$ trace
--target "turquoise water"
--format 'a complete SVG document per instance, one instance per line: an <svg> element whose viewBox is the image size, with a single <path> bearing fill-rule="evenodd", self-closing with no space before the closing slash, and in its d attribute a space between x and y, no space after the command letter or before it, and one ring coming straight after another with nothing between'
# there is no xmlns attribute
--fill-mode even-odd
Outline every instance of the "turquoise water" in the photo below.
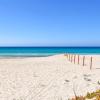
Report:
<svg viewBox="0 0 100 100"><path fill-rule="evenodd" d="M36 57L34 56L38 57L43 56L48 56L57 54L70 53L85 54L100 54L100 47L1 47L0 50L0 56L29 56Z"/></svg>

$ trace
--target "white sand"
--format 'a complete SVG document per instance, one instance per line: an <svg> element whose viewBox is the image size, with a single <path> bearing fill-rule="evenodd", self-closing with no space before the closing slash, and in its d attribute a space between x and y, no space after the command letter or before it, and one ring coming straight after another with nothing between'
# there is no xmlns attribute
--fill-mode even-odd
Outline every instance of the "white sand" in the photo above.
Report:
<svg viewBox="0 0 100 100"><path fill-rule="evenodd" d="M68 61L66 57L63 55L58 55L49 57L31 58L1 58L0 61L0 100L66 100L69 98L74 96L74 94L73 90L75 91L76 95L84 95L88 92L91 92L95 90L100 89L100 85L98 84L98 80L100 83L100 56L93 56L93 68L91 71L89 68L89 59L86 59L87 64L84 67L81 65L74 64Z"/></svg>

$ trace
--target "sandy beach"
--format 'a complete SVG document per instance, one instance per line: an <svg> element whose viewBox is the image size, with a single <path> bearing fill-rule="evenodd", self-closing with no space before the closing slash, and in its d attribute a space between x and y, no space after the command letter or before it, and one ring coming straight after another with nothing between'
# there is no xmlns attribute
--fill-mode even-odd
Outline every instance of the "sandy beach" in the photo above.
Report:
<svg viewBox="0 0 100 100"><path fill-rule="evenodd" d="M93 59L93 67L91 71L89 67L90 55L86 57L86 65L84 66L72 63L68 61L67 57L62 54L60 55L58 55L46 57L37 57L17 58L0 58L0 100L68 100L68 98L70 98L74 97L74 93L75 91L76 95L84 95L88 92L90 92L100 89L100 56L98 55L92 55Z"/></svg>

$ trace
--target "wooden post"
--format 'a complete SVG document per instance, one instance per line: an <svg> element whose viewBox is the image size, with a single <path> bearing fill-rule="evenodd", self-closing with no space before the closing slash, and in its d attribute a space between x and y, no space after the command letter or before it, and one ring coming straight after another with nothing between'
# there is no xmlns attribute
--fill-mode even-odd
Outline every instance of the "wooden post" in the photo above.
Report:
<svg viewBox="0 0 100 100"><path fill-rule="evenodd" d="M68 52L67 54L67 60L68 58Z"/></svg>
<svg viewBox="0 0 100 100"><path fill-rule="evenodd" d="M83 56L83 66L85 66L85 56Z"/></svg>
<svg viewBox="0 0 100 100"><path fill-rule="evenodd" d="M78 54L78 65L80 61L80 56Z"/></svg>
<svg viewBox="0 0 100 100"><path fill-rule="evenodd" d="M73 60L73 55L71 55L71 63Z"/></svg>
<svg viewBox="0 0 100 100"><path fill-rule="evenodd" d="M69 53L68 55L68 61L69 59Z"/></svg>
<svg viewBox="0 0 100 100"><path fill-rule="evenodd" d="M66 56L68 59L68 54L66 52Z"/></svg>
<svg viewBox="0 0 100 100"><path fill-rule="evenodd" d="M68 58L68 52L67 54L67 60Z"/></svg>
<svg viewBox="0 0 100 100"><path fill-rule="evenodd" d="M91 56L90 63L90 71L92 68L92 62L93 60Z"/></svg>
<svg viewBox="0 0 100 100"><path fill-rule="evenodd" d="M76 60L75 59L76 59L76 55L74 55L74 63L74 65Z"/></svg>
<svg viewBox="0 0 100 100"><path fill-rule="evenodd" d="M69 55L69 62L70 60L70 53Z"/></svg>

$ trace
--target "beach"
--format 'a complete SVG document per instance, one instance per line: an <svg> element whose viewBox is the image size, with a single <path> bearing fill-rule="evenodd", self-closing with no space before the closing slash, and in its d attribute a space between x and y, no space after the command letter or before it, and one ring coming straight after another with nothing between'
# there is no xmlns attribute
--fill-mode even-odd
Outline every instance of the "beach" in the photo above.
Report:
<svg viewBox="0 0 100 100"><path fill-rule="evenodd" d="M0 100L67 100L75 96L75 94L79 96L80 95L86 95L88 91L89 92L96 91L94 90L100 89L100 55L90 55L86 55L86 62L85 66L82 66L82 61L79 66L76 59L76 64L70 62L64 54L61 54L52 56L44 57L7 57L0 58ZM93 58L93 63L91 71L90 69L89 63L90 61L90 57L92 56Z"/></svg>

